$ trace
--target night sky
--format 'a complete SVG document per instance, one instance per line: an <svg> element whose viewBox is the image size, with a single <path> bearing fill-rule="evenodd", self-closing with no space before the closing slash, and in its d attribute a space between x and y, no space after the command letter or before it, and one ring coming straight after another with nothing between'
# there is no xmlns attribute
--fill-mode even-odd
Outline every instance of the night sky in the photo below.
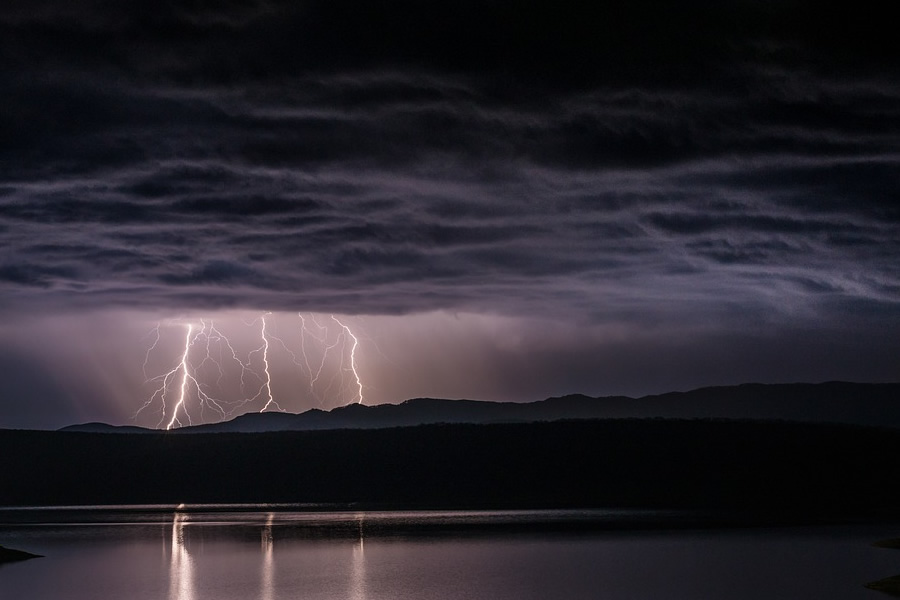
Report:
<svg viewBox="0 0 900 600"><path fill-rule="evenodd" d="M89 420L128 423L156 388L152 377L178 366L187 329L206 332L188 358L208 393L252 397L259 386L228 390L196 353L204 343L222 357L222 339L201 329L213 323L230 336L239 359L259 378L262 318L267 319L274 398L285 411L327 408L354 401L348 344L332 314L358 337L356 364L368 405L419 396L530 401L567 393L638 395L717 384L828 380L897 381L900 376L900 58L894 22L876 2L846 2L832 9L813 2L573 2L129 1L5 0L0 12L0 427L48 427ZM297 343L335 344L332 389L307 390ZM155 427L166 417L153 405L134 422ZM236 411L262 409L259 398Z"/></svg>

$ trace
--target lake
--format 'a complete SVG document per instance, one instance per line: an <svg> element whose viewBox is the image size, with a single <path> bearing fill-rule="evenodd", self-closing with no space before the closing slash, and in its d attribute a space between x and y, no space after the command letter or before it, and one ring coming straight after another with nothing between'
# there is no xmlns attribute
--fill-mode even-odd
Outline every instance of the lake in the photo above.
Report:
<svg viewBox="0 0 900 600"><path fill-rule="evenodd" d="M0 544L45 555L39 559L0 565L0 598L5 600L80 599L257 600L381 600L664 599L876 599L888 597L862 587L866 583L900 573L900 552L871 546L874 541L900 535L899 526L873 524L763 528L695 528L683 515L626 511L447 511L379 512L310 510L306 507L212 506L172 507L151 506L0 510Z"/></svg>

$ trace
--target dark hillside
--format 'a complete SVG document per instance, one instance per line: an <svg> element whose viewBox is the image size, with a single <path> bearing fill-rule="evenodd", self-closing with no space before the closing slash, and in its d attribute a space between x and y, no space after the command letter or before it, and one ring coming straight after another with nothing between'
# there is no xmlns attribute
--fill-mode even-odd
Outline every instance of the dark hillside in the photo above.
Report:
<svg viewBox="0 0 900 600"><path fill-rule="evenodd" d="M900 431L865 427L766 422L644 420L588 420L545 423L476 425L452 424L385 429L194 435L0 431L0 505L246 502L352 503L392 508L417 507L651 507L807 511L811 513L858 513L900 507L900 497L893 479L900 470Z"/></svg>

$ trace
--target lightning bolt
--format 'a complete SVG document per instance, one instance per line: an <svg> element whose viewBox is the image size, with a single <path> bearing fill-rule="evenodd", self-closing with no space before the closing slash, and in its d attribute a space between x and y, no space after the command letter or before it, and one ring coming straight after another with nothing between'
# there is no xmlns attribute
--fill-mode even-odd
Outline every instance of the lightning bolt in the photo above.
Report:
<svg viewBox="0 0 900 600"><path fill-rule="evenodd" d="M216 381L218 385L225 375L221 362L213 357L211 343L216 342L223 342L231 349L231 345L227 338L216 329L213 321L209 321L209 325L201 318L201 329L195 337L194 342L202 337L205 341L205 355L202 360L193 370L194 374L191 375L191 381L196 387L202 417L204 409L209 408L217 412L222 419L232 414L223 407L225 403L214 398L204 392L195 374L199 372L207 362L211 362L215 367L219 375ZM237 357L232 353L235 359ZM243 392L243 385L241 391Z"/></svg>
<svg viewBox="0 0 900 600"><path fill-rule="evenodd" d="M266 332L266 321L264 317L272 313L266 313L260 317L261 325L261 336L263 341L262 356L264 367L264 371L266 376L264 385L268 398L267 402L259 412L265 412L270 406L274 405L278 411L284 412L282 408L274 400L271 389L271 375L269 369L268 355L269 345L269 341Z"/></svg>
<svg viewBox="0 0 900 600"><path fill-rule="evenodd" d="M219 341L220 339L231 354L231 359L239 365L241 370L240 375L241 390L245 390L246 382L245 377L248 372L258 379L260 378L256 372L249 368L249 364L242 361L237 357L237 353L234 348L229 339L216 328L211 321L211 326L210 333L216 336Z"/></svg>
<svg viewBox="0 0 900 600"><path fill-rule="evenodd" d="M181 423L177 416L179 409L184 409L184 405L189 377L187 362L190 346L192 341L191 339L193 328L193 324L188 324L184 350L179 367L182 371L182 379L179 398L174 407L171 419L165 428L170 431L177 422L180 427ZM190 423L190 415L185 411L188 420Z"/></svg>
<svg viewBox="0 0 900 600"><path fill-rule="evenodd" d="M335 348L339 343L341 339L337 339L334 343L330 345L326 345L323 350L322 359L314 377L311 380L310 385L312 389L317 383L321 375L324 368L329 351ZM326 394L330 388L331 384L329 382L329 387L325 389Z"/></svg>
<svg viewBox="0 0 900 600"><path fill-rule="evenodd" d="M202 416L204 409L210 409L216 412L221 418L225 418L228 413L222 403L205 392L192 370L189 362L190 350L200 337L208 337L208 327L202 320L200 329L195 333L194 324L188 323L181 358L175 366L165 373L147 380L159 382L159 385L147 401L135 412L134 419L158 399L161 405L160 420L156 427L161 428L165 422L167 430L183 425L179 412L183 414L189 425L194 423L187 407L188 392L193 388L198 399ZM168 400L169 391L180 376L178 395L167 424ZM201 364L209 360L219 365L210 355L207 345L207 356ZM150 349L155 348L159 341L158 335ZM145 358L149 359L149 352Z"/></svg>
<svg viewBox="0 0 900 600"><path fill-rule="evenodd" d="M305 362L307 373L311 376L312 372L306 351L305 347L305 343L306 323L302 313L298 313L298 317L299 317L301 321L300 342L300 350ZM310 387L312 388L312 384Z"/></svg>
<svg viewBox="0 0 900 600"><path fill-rule="evenodd" d="M150 397L136 412L134 416L136 418L140 413L151 405L159 397L162 406L161 411L161 417L157 427L161 427L164 422L166 417L167 397L167 392L171 382L178 372L186 363L186 358L189 350L192 330L192 326L189 325L184 347L184 351L181 362L167 372L163 374L147 380L150 381L161 381L159 386ZM159 340L158 336L151 348L155 348ZM173 417L173 422L177 422L177 413ZM184 391L185 383L186 382L182 381L182 392Z"/></svg>
<svg viewBox="0 0 900 600"><path fill-rule="evenodd" d="M188 323L184 349L180 363L171 373L181 372L181 383L179 389L179 397L173 409L171 418L165 429L170 430L174 427L184 425L178 417L179 410L184 413L189 425L193 425L193 420L186 406L186 401L189 388L193 388L198 399L201 411L206 407L213 409L224 419L228 414L220 402L206 393L192 372L188 360L190 349L198 339L206 334L206 325L201 320L201 329L193 336L193 324Z"/></svg>
<svg viewBox="0 0 900 600"><path fill-rule="evenodd" d="M290 343L276 334L271 312L266 312L251 321L244 321L244 325L257 331L259 346L242 355L214 320L206 319L178 323L184 330L177 358L159 375L147 377L147 372L152 372L153 356L162 347L163 327L166 323L157 323L143 339L149 340L142 367L146 384L153 384L152 392L134 414L133 420L153 407L159 418L157 428L169 430L213 418L223 420L244 411L243 407L258 401L263 405L258 412L275 411L285 412L277 400L273 386L280 372L275 369L280 361L290 360L300 371L301 381L308 381L309 396L318 400L319 405L350 396L350 402L364 403L365 388L359 370L360 338L343 319L331 314L327 322L317 315L297 313L300 320L299 340Z"/></svg>
<svg viewBox="0 0 900 600"><path fill-rule="evenodd" d="M340 337L332 344L328 344L328 332L327 328L319 323L316 319L314 315L310 315L310 320L312 321L319 333L315 333L306 325L306 321L302 314L298 314L301 320L301 350L309 377L309 390L318 401L320 406L324 405L324 400L321 394L317 391L316 386L324 369L330 351L334 349L341 342ZM314 374L309 362L308 355L305 348L305 337L307 334L322 345L322 353L320 362ZM333 377L324 391L324 394L327 394L333 382Z"/></svg>
<svg viewBox="0 0 900 600"><path fill-rule="evenodd" d="M160 340L160 323L157 323L153 330L149 333L155 333L155 339L149 347L146 352L144 361L142 367L142 371L145 381L148 380L147 370L147 366L152 352L157 346Z"/></svg>
<svg viewBox="0 0 900 600"><path fill-rule="evenodd" d="M340 321L332 314L331 317L343 330L343 331L353 339L353 344L351 348L350 354L351 370L356 380L358 388L358 404L363 404L363 387L356 365L356 360L355 355L358 345L358 338L353 334L349 328Z"/></svg>

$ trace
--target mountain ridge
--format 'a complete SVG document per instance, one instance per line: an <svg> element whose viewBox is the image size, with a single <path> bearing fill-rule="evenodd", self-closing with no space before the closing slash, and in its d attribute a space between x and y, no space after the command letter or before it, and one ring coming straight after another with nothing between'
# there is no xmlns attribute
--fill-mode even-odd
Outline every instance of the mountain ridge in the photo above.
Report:
<svg viewBox="0 0 900 600"><path fill-rule="evenodd" d="M593 397L582 394L571 394L530 402L499 402L464 399L412 398L398 404L365 405L353 404L327 410L311 409L301 413L246 413L224 422L186 426L172 431L179 433L255 433L275 431L305 431L347 429L373 429L443 423L487 424L587 419L655 418L676 419L748 419L851 424L900 428L900 383L831 382L774 384L748 383L731 386L708 386L684 392L677 391L640 397L616 396ZM119 426L93 422L63 427L60 431L102 433L154 433L160 430L129 425Z"/></svg>

